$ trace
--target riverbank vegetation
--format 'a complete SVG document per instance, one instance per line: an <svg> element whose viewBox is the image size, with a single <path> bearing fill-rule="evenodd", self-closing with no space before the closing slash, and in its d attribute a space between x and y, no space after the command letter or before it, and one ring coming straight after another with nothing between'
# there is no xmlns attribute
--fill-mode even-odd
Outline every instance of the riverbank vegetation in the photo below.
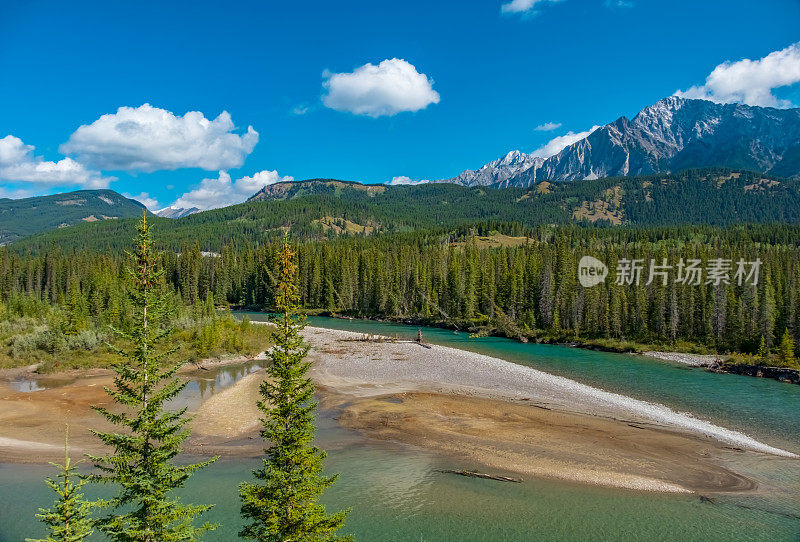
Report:
<svg viewBox="0 0 800 542"><path fill-rule="evenodd" d="M92 310L78 292L64 306L27 293L11 294L5 303L0 302L0 369L38 364L37 372L44 373L91 367L107 367L116 360L115 348L126 347L126 341L114 333L112 329L129 330L132 324L128 308L121 310L104 302ZM264 351L270 343L269 334L250 325L248 320L236 320L227 310L217 310L209 298L208 303L185 306L181 303L173 303L169 321L175 330L172 337L177 356L190 362L226 356L243 356L252 357Z"/></svg>
<svg viewBox="0 0 800 542"><path fill-rule="evenodd" d="M733 365L748 366L758 367L763 366L783 368L794 370L800 370L800 363L796 355L796 348L795 343L787 329L782 336L776 352L772 352L763 341L755 354L741 353L735 353L722 365L729 367Z"/></svg>

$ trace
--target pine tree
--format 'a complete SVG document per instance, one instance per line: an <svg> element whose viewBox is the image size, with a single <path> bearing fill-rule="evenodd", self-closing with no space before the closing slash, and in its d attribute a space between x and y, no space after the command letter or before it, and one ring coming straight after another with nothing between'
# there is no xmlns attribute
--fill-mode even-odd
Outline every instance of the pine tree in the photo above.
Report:
<svg viewBox="0 0 800 542"><path fill-rule="evenodd" d="M26 542L81 542L93 533L93 522L90 518L91 511L96 504L85 500L82 490L87 481L74 472L76 468L72 463L69 455L68 438L68 428L65 437L65 464L49 463L59 470L60 482L49 478L44 481L58 495L53 508L45 509L40 508L37 517L49 527L49 535L43 539L26 539Z"/></svg>
<svg viewBox="0 0 800 542"><path fill-rule="evenodd" d="M166 411L164 404L179 393L185 385L175 375L183 363L174 363L163 369L160 365L173 350L159 351L158 345L170 331L161 325L167 308L161 290L161 271L157 267L149 226L145 215L137 227L138 235L131 273L133 281L131 297L134 310L134 324L129 332L115 331L134 345L130 352L116 351L129 362L114 364L114 387L105 389L120 409L93 407L109 421L122 429L121 433L94 431L97 436L114 451L104 457L90 456L101 473L90 477L94 481L119 485L118 493L105 505L114 510L99 522L99 528L113 540L129 542L164 542L194 540L203 532L215 527L207 523L198 527L193 524L196 517L212 507L207 505L190 505L182 503L170 493L181 486L193 472L213 461L177 466L173 461L181 449L181 444L189 435L185 408L174 412Z"/></svg>
<svg viewBox="0 0 800 542"><path fill-rule="evenodd" d="M346 511L329 514L317 501L322 492L334 483L336 476L322 476L322 463L326 453L313 446L315 404L313 400L314 386L307 374L310 364L304 359L309 349L300 335L305 319L295 315L297 308L297 268L291 248L285 239L279 253L279 274L275 302L279 316L276 322L275 344L271 351L271 363L267 370L268 378L260 387L261 399L257 405L264 414L262 437L271 444L266 450L262 468L253 471L256 481L240 484L241 512L247 523L239 536L263 542L296 542L341 540L335 533L344 523Z"/></svg>
<svg viewBox="0 0 800 542"><path fill-rule="evenodd" d="M779 359L782 365L788 367L796 367L797 362L794 350L794 342L789 333L788 328L784 333L780 342L778 356L779 354Z"/></svg>
<svg viewBox="0 0 800 542"><path fill-rule="evenodd" d="M762 335L759 347L756 355L760 363L769 365L770 353L768 348L767 348L765 339Z"/></svg>

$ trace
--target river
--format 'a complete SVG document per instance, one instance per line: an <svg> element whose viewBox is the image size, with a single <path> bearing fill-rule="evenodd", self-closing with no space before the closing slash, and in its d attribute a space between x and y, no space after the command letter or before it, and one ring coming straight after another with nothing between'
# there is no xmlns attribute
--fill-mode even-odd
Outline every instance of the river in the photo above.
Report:
<svg viewBox="0 0 800 542"><path fill-rule="evenodd" d="M713 504L694 495L652 494L533 479L516 484L464 478L438 472L455 466L446 458L399 445L371 442L338 427L330 412L320 414L318 443L328 450L327 470L340 473L340 478L323 500L332 509L352 507L345 531L363 541L606 540L771 540L800 540L800 470L797 460L731 451L730 465L761 480L762 487L753 493L715 497ZM423 327L424 338L433 343L470 350L541 369L611 391L663 404L739 431L779 447L800 453L800 387L769 380L717 374L638 356L598 352L560 346L531 344L490 337L471 339L468 334ZM53 498L40 479L52 470L42 465L0 465L0 541L16 541L42 533L32 518L37 505L47 505ZM254 460L222 460L194 476L183 494L204 503L196 496L210 496L218 504L207 516L222 525L207 540L234 540L239 527L237 485L258 462ZM190 406L257 367L251 365L193 378L181 401ZM416 337L418 327L370 321L310 318L310 325L368 333ZM255 321L263 318L258 314L248 314Z"/></svg>

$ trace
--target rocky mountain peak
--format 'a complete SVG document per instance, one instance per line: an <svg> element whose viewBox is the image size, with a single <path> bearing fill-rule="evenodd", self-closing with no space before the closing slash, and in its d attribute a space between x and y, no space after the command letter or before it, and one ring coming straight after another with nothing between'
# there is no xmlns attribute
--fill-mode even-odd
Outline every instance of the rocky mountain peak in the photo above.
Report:
<svg viewBox="0 0 800 542"><path fill-rule="evenodd" d="M670 96L644 108L631 119L623 116L593 132L584 139L567 146L557 154L546 159L536 158L529 154L513 151L477 170L468 170L456 177L445 181L471 186L484 185L527 187L539 181L570 181L610 176L626 176L678 171L682 169L715 166L746 169L788 177L800 177L800 109L777 109L734 104L721 104L709 101Z"/></svg>

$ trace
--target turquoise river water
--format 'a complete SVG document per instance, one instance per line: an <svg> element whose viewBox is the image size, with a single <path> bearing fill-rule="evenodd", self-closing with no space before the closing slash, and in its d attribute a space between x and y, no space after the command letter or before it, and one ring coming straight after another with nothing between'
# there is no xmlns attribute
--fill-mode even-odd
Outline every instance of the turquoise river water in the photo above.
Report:
<svg viewBox="0 0 800 542"><path fill-rule="evenodd" d="M341 475L323 499L330 509L352 507L345 531L364 541L413 541L644 540L708 541L723 540L800 540L800 461L732 451L726 460L739 471L759 479L760 489L747 494L714 496L711 503L694 495L654 494L532 479L517 485L441 474L441 468L471 468L418 449L370 441L338 427L329 412L320 414L318 441L329 452L326 468ZM423 333L427 341L490 355L574 379L587 384L640 399L657 402L747 434L775 446L800 453L800 387L769 380L716 374L650 358L520 342L492 337L470 339L466 333L424 327ZM33 517L37 507L51 503L53 497L40 480L52 470L44 465L0 465L0 542L21 540L44 533ZM237 486L257 464L256 460L222 460L195 475L182 493L187 500L218 503L207 517L221 525L206 540L235 540L239 528ZM210 394L228 386L259 366L250 364L194 377L178 402L193 407ZM369 333L415 337L418 327L369 321L310 318L309 325ZM263 319L262 315L250 313L251 320Z"/></svg>

